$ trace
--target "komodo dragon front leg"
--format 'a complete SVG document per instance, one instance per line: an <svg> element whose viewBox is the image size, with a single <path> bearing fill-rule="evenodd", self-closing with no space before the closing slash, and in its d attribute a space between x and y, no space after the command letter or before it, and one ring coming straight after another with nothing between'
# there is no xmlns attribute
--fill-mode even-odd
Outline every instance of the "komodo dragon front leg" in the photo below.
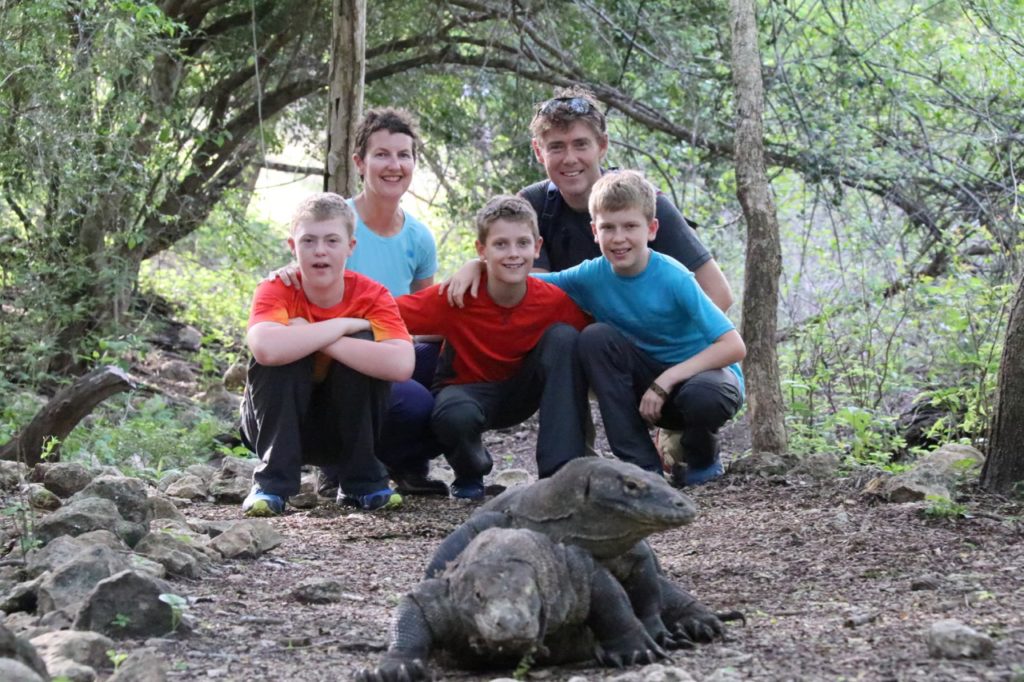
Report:
<svg viewBox="0 0 1024 682"><path fill-rule="evenodd" d="M457 626L452 619L431 609L430 619L419 600L435 604L441 601L439 597L444 595L444 582L438 579L425 581L418 586L414 593L402 597L397 608L397 613L390 632L388 649L380 663L375 669L362 669L356 675L357 682L419 682L432 679L426 664L437 642L452 635Z"/></svg>

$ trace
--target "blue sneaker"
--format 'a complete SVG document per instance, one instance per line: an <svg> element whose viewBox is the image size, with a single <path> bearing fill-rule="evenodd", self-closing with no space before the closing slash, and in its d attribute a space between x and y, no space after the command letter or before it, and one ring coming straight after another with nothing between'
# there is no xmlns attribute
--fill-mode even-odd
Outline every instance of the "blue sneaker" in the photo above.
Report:
<svg viewBox="0 0 1024 682"><path fill-rule="evenodd" d="M456 479L450 487L451 493L454 498L473 501L478 501L483 499L485 495L485 488L481 477L469 479Z"/></svg>
<svg viewBox="0 0 1024 682"><path fill-rule="evenodd" d="M687 467L683 476L684 486L692 486L701 485L719 478L724 475L724 468L719 457L717 455L712 464L705 468L701 469L696 469Z"/></svg>
<svg viewBox="0 0 1024 682"><path fill-rule="evenodd" d="M258 485L254 485L249 494L242 503L242 508L243 514L247 517L271 517L281 515L284 510L286 499L274 494L264 492Z"/></svg>
<svg viewBox="0 0 1024 682"><path fill-rule="evenodd" d="M376 492L360 496L347 495L339 491L337 502L342 505L353 506L366 511L385 510L392 510L401 507L403 503L403 499L401 495L389 488L386 488Z"/></svg>

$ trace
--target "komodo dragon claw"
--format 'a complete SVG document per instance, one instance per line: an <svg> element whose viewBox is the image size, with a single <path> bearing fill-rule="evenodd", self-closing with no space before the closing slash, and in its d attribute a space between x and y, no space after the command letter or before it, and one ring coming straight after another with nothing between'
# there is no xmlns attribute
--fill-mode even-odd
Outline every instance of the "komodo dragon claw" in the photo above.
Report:
<svg viewBox="0 0 1024 682"><path fill-rule="evenodd" d="M419 682L431 679L423 663L420 659L406 661L388 660L383 661L380 666L374 669L362 669L356 675L357 682Z"/></svg>

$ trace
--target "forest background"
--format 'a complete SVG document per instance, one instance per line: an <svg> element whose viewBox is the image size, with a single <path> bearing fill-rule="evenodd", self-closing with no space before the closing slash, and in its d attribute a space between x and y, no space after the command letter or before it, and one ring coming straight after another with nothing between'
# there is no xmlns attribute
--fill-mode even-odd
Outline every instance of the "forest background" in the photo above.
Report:
<svg viewBox="0 0 1024 682"><path fill-rule="evenodd" d="M192 355L204 390L246 356L243 333L251 291L266 272L288 260L282 220L295 196L320 185L315 176L324 157L331 4L322 0L0 0L0 445L13 438L57 389L95 366L143 369L168 316L201 330L202 341ZM758 2L758 35L763 67L765 160L779 219L783 263L775 339L790 454L839 453L847 465L897 469L941 443L959 440L985 448L1016 277L1021 272L1024 4L1016 0L952 0L876 3L824 0ZM472 253L471 214L492 194L516 190L543 177L530 152L528 126L535 107L557 87L581 82L607 106L611 139L610 165L640 168L693 221L732 284L737 301L730 313L738 323L742 304L747 232L737 197L734 144L736 103L730 59L730 17L727 2L654 0L547 2L378 0L368 4L365 106L401 105L419 114L425 142L410 210L434 229L445 275ZM233 425L200 402L145 389L111 397L65 438L47 440L43 453L155 475L218 454L242 454L214 439ZM313 177L275 196L267 186Z"/></svg>

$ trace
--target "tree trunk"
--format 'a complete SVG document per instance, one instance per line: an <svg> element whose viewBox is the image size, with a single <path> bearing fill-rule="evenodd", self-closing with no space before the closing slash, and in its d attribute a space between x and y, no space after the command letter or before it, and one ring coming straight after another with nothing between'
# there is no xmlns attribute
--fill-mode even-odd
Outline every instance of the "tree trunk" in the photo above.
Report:
<svg viewBox="0 0 1024 682"><path fill-rule="evenodd" d="M351 157L354 150L354 134L362 109L365 69L366 11L366 0L333 0L333 27L331 52L328 136L328 149L324 189L350 198L356 193L358 174Z"/></svg>
<svg viewBox="0 0 1024 682"><path fill-rule="evenodd" d="M47 442L51 438L62 440L73 430L75 426L101 402L110 396L133 388L133 383L124 371L114 366L106 366L94 370L59 392L43 407L20 433L0 448L0 460L18 460L31 467L39 462ZM59 460L59 450L52 459Z"/></svg>
<svg viewBox="0 0 1024 682"><path fill-rule="evenodd" d="M777 312L781 271L781 246L776 211L765 169L762 117L764 104L760 54L758 48L754 0L730 0L732 30L732 63L737 112L735 143L735 156L738 196L748 228L742 321L742 334L748 349L743 368L747 379L747 400L749 407L753 450L781 453L786 451L784 412L776 348Z"/></svg>
<svg viewBox="0 0 1024 682"><path fill-rule="evenodd" d="M981 482L983 487L994 492L1011 493L1024 481L1024 276L1019 283L1011 306L999 374L995 408L991 424L987 458L982 471Z"/></svg>

